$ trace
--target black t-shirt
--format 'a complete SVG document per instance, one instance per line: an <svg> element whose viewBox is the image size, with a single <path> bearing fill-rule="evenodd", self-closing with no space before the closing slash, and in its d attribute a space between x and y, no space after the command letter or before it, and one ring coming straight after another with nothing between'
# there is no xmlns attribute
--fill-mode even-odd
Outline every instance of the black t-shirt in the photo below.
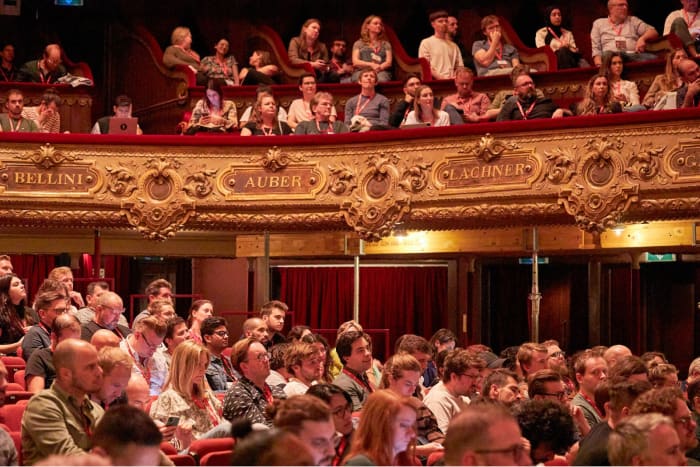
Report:
<svg viewBox="0 0 700 467"><path fill-rule="evenodd" d="M25 370L25 380L28 380L30 376L40 376L44 378L45 382L45 390L50 387L56 376L55 368L53 364L53 354L51 348L42 348L34 351L28 361Z"/></svg>
<svg viewBox="0 0 700 467"><path fill-rule="evenodd" d="M580 441L580 446L579 451L575 458L574 465L606 466L610 465L607 448L609 437L612 431L607 422L603 421L593 427L587 436Z"/></svg>

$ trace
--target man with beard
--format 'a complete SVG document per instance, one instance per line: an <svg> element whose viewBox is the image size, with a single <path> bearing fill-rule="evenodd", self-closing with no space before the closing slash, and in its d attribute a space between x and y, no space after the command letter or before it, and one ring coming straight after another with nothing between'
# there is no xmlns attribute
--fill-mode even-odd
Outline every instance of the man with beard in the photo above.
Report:
<svg viewBox="0 0 700 467"><path fill-rule="evenodd" d="M520 74L513 80L514 90L514 95L507 100L501 109L497 117L496 121L527 120L543 118L554 118L563 116L562 110L558 109L551 99L544 97L537 97L534 81L529 74Z"/></svg>
<svg viewBox="0 0 700 467"><path fill-rule="evenodd" d="M285 385L284 390L288 397L289 396L305 394L309 388L321 378L323 370L323 362L318 348L311 344L299 342L292 345L285 355L285 366L290 376L289 382Z"/></svg>
<svg viewBox="0 0 700 467"><path fill-rule="evenodd" d="M208 382L213 391L226 391L230 385L238 379L230 359L221 352L228 347L228 333L225 319L221 317L212 317L205 318L200 329L204 344L211 356L210 362L205 374Z"/></svg>
<svg viewBox="0 0 700 467"><path fill-rule="evenodd" d="M7 94L5 105L7 112L6 114L0 114L0 131L7 132L39 132L39 127L33 120L23 117L22 112L24 108L24 104L23 95L21 91L17 89L10 89Z"/></svg>
<svg viewBox="0 0 700 467"><path fill-rule="evenodd" d="M483 387L482 394L484 398L500 402L509 407L518 404L522 399L522 395L519 388L517 380L517 375L513 372L509 370L500 368L493 371L485 380Z"/></svg>
<svg viewBox="0 0 700 467"><path fill-rule="evenodd" d="M249 318L242 324L243 337L251 337L259 341L268 349L272 344L269 337L270 333L267 323L260 318Z"/></svg>
<svg viewBox="0 0 700 467"><path fill-rule="evenodd" d="M328 63L329 71L326 78L326 82L331 83L345 83L350 82L350 78L353 71L352 63L346 57L347 42L341 38L335 38L332 42L329 52L330 52L331 57Z"/></svg>
<svg viewBox="0 0 700 467"><path fill-rule="evenodd" d="M104 411L99 405L91 402L88 395L99 390L102 385L103 374L98 362L98 354L92 345L82 340L69 339L58 344L53 356L54 365L56 369L56 378L50 389L44 390L30 399L22 419L22 446L25 465L31 465L53 454L69 455L87 453L92 446L91 434Z"/></svg>
<svg viewBox="0 0 700 467"><path fill-rule="evenodd" d="M414 74L410 74L403 80L403 85L404 99L398 102L389 118L389 123L392 127L397 128L401 126L405 121L408 114L413 108L416 90L422 83L420 77Z"/></svg>
<svg viewBox="0 0 700 467"><path fill-rule="evenodd" d="M439 427L443 433L447 433L447 429L450 422L456 415L467 407L469 403L469 398L476 396L478 392L478 387L481 377L481 372L486 366L486 361L463 349L459 349L452 352L445 360L442 380L432 388L423 401L435 416Z"/></svg>

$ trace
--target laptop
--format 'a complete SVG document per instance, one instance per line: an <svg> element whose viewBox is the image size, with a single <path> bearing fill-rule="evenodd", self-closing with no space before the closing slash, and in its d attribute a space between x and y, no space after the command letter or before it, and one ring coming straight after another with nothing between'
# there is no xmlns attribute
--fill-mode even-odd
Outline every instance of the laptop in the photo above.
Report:
<svg viewBox="0 0 700 467"><path fill-rule="evenodd" d="M111 117L109 120L109 125L108 134L113 135L137 135L138 118L130 117Z"/></svg>

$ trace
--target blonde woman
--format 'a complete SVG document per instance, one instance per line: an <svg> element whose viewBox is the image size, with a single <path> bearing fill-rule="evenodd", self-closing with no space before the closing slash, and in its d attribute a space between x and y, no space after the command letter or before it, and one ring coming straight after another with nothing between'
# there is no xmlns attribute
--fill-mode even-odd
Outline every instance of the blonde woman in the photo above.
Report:
<svg viewBox="0 0 700 467"><path fill-rule="evenodd" d="M200 63L200 57L198 53L191 49L192 41L192 37L190 29L186 27L176 27L171 34L171 45L166 48L163 55L163 64L167 67L171 68L177 65L183 65L192 67L195 72L199 71Z"/></svg>
<svg viewBox="0 0 700 467"><path fill-rule="evenodd" d="M666 94L674 92L683 87L683 82L678 73L677 67L681 60L689 58L684 49L680 48L674 50L667 55L666 64L664 73L656 76L653 81L646 94L642 103L647 109L656 109L657 104L662 105Z"/></svg>
<svg viewBox="0 0 700 467"><path fill-rule="evenodd" d="M210 356L205 347L192 341L186 341L177 346L173 354L169 374L165 384L165 389L154 402L150 411L151 417L166 424L178 424L173 443L180 450L188 448L194 439L230 436L230 426L221 416L222 405L210 389L205 377L205 373L210 361Z"/></svg>
<svg viewBox="0 0 700 467"><path fill-rule="evenodd" d="M353 66L356 70L353 74L352 81L358 81L361 70L365 68L372 68L377 74L378 82L390 81L392 77L391 70L393 58L391 45L385 35L383 23L381 17L374 15L370 15L364 21L361 27L360 35L360 39L354 43L352 51L352 60Z"/></svg>

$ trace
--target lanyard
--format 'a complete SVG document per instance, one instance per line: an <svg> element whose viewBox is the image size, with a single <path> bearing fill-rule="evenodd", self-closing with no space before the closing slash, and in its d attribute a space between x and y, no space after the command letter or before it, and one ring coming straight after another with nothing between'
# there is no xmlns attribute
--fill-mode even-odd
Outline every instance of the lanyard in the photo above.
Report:
<svg viewBox="0 0 700 467"><path fill-rule="evenodd" d="M264 383L263 391L263 395L269 405L273 403L273 399L272 392L270 386L266 383Z"/></svg>
<svg viewBox="0 0 700 467"><path fill-rule="evenodd" d="M0 74L1 72L5 80L6 81L14 81L14 74L15 74L13 69L8 70L9 72L9 77L8 75L5 71L5 70L1 65L0 68Z"/></svg>
<svg viewBox="0 0 700 467"><path fill-rule="evenodd" d="M536 100L534 101L533 102L527 110L528 111L524 111L522 106L519 100L516 101L516 102L520 112L523 118L523 120L527 120L534 107L536 103Z"/></svg>
<svg viewBox="0 0 700 467"><path fill-rule="evenodd" d="M219 424L219 419L218 415L212 406L209 399L206 394L200 399L193 398L194 404L199 408L206 411L209 418L213 425L216 426Z"/></svg>
<svg viewBox="0 0 700 467"><path fill-rule="evenodd" d="M138 369L140 370L144 378L150 386L151 374L150 369L147 364L142 364L140 361L140 357L136 354L133 351L127 340L126 342L127 344L126 346L129 353Z"/></svg>
<svg viewBox="0 0 700 467"><path fill-rule="evenodd" d="M225 58L222 60L220 60L217 56L216 59L217 62L220 66L224 75L224 76L228 76L231 74L229 68L227 67Z"/></svg>
<svg viewBox="0 0 700 467"><path fill-rule="evenodd" d="M262 130L264 135L267 136L274 136L273 131L273 129L275 128L271 127L269 129L264 126L261 126L261 130Z"/></svg>
<svg viewBox="0 0 700 467"><path fill-rule="evenodd" d="M580 393L586 402L588 402L599 416L601 418L603 418L603 415L599 410L595 403L587 396L582 392L580 392Z"/></svg>
<svg viewBox="0 0 700 467"><path fill-rule="evenodd" d="M355 113L354 115L360 115L361 113L374 98L376 94L371 97L360 94L358 98L358 100ZM360 106L363 97L368 97L368 98L362 106Z"/></svg>
<svg viewBox="0 0 700 467"><path fill-rule="evenodd" d="M560 38L556 33L551 27L547 27L547 29L552 35L555 39L560 40Z"/></svg>
<svg viewBox="0 0 700 467"><path fill-rule="evenodd" d="M614 23L613 22L609 16L608 18L609 22L614 33L618 36L620 36L622 32L624 26L624 22L619 25L619 28L616 28Z"/></svg>
<svg viewBox="0 0 700 467"><path fill-rule="evenodd" d="M14 122L14 119L10 117L8 119L10 126L10 131L13 132L18 132L20 129L22 122L23 119L21 118L17 120L17 125L15 126L13 122Z"/></svg>
<svg viewBox="0 0 700 467"><path fill-rule="evenodd" d="M329 120L327 123L328 125L325 130L321 130L320 123L322 123L317 120L315 120L317 129L318 129L319 134L334 134L333 127Z"/></svg>
<svg viewBox="0 0 700 467"><path fill-rule="evenodd" d="M687 12L684 8L683 10L683 14L685 18L686 23L690 28L697 18L698 14L697 10L691 20L690 20Z"/></svg>
<svg viewBox="0 0 700 467"><path fill-rule="evenodd" d="M356 375L344 368L342 371L349 377L354 381L362 386L367 389L367 391L371 393L374 391L370 384L359 378Z"/></svg>

